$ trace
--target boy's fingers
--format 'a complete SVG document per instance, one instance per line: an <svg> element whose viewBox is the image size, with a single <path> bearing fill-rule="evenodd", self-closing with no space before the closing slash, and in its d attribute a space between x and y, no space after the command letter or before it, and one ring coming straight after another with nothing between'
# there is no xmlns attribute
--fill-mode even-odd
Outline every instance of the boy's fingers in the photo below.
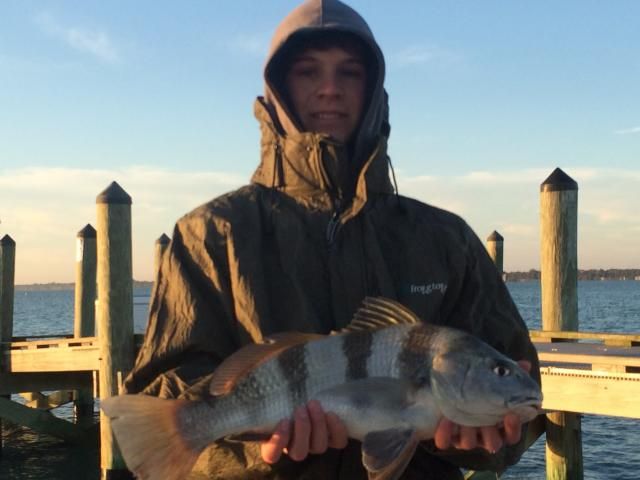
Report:
<svg viewBox="0 0 640 480"><path fill-rule="evenodd" d="M502 448L503 442L500 434L498 430L495 426L490 427L480 427L480 431L482 440L482 447L490 453L495 453Z"/></svg>
<svg viewBox="0 0 640 480"><path fill-rule="evenodd" d="M274 433L269 440L261 444L261 456L265 462L271 464L275 463L280 459L283 450L289 443L291 432L291 422L288 420L282 420L278 425Z"/></svg>
<svg viewBox="0 0 640 480"><path fill-rule="evenodd" d="M311 428L309 446L309 453L316 454L321 454L327 451L328 445L328 430L326 416L319 402L311 400L307 405L308 412L310 417L310 422Z"/></svg>
<svg viewBox="0 0 640 480"><path fill-rule="evenodd" d="M476 427L472 427L460 426L460 439L458 445L455 447L465 450L475 449L478 445L478 437L479 431Z"/></svg>
<svg viewBox="0 0 640 480"><path fill-rule="evenodd" d="M435 444L438 449L445 450L451 447L452 443L452 439L454 435L454 423L444 417L439 423L437 427L436 431L434 435L434 440Z"/></svg>
<svg viewBox="0 0 640 480"><path fill-rule="evenodd" d="M288 455L295 461L301 461L305 459L309 452L309 445L311 430L311 423L306 406L302 406L295 411L294 416L294 423L292 435L292 438L287 448Z"/></svg>
<svg viewBox="0 0 640 480"><path fill-rule="evenodd" d="M346 427L336 414L330 412L326 414L326 419L328 430L328 437L329 447L337 449L341 449L346 447L348 443L348 433Z"/></svg>
<svg viewBox="0 0 640 480"><path fill-rule="evenodd" d="M517 362L519 366L527 372L530 373L531 371L532 365L530 361L526 360L520 360Z"/></svg>
<svg viewBox="0 0 640 480"><path fill-rule="evenodd" d="M504 420L504 424L505 440L507 444L512 445L517 443L520 441L521 435L522 425L519 417L516 414L510 413L505 416Z"/></svg>

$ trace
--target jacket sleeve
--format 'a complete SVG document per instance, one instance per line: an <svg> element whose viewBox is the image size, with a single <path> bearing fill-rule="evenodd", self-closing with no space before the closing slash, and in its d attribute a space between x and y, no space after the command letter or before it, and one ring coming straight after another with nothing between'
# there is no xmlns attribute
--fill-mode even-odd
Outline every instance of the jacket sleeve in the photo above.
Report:
<svg viewBox="0 0 640 480"><path fill-rule="evenodd" d="M176 226L171 243L163 255L152 293L147 330L133 369L124 381L124 391L128 393L143 393L170 398L176 397L211 373L221 361L239 347L239 342L236 325L233 321L233 304L230 300L230 289L224 236L203 218L180 220Z"/></svg>
<svg viewBox="0 0 640 480"><path fill-rule="evenodd" d="M451 282L445 298L442 313L443 323L469 331L515 361L524 360L531 362L532 368L530 374L540 385L540 373L537 352L530 339L528 330L513 301L508 290L494 264L480 240L465 223L464 239L466 255L458 278ZM483 449L464 451L452 449L444 452L436 449L432 442L427 442L424 446L431 453L444 458L458 466L479 470L503 471L507 466L515 464L524 452L527 424L523 428L522 440L514 446L507 446L492 456Z"/></svg>

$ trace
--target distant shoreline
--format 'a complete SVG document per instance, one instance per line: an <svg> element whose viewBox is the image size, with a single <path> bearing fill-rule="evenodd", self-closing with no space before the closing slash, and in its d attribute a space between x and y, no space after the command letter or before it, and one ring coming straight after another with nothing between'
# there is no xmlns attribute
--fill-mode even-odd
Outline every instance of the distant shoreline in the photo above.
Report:
<svg viewBox="0 0 640 480"><path fill-rule="evenodd" d="M65 291L74 290L75 283L60 283L52 282L50 283L41 283L29 284L15 285L15 291ZM152 288L153 282L149 281L136 281L135 279L133 284L134 288Z"/></svg>
<svg viewBox="0 0 640 480"><path fill-rule="evenodd" d="M605 280L640 280L640 268L638 269L599 269L579 270L578 275L578 280L594 280L598 281ZM74 283L52 283L43 283L16 285L14 291L51 291L74 290ZM525 272L516 271L514 272L505 272L505 277L507 282L527 281L540 280L540 271L532 269ZM154 283L150 281L138 281L134 280L134 288L151 288Z"/></svg>
<svg viewBox="0 0 640 480"><path fill-rule="evenodd" d="M589 269L587 270L578 270L578 280L587 281L620 280L640 280L640 269ZM526 272L505 272L505 278L507 282L538 280L540 279L540 271L532 269Z"/></svg>

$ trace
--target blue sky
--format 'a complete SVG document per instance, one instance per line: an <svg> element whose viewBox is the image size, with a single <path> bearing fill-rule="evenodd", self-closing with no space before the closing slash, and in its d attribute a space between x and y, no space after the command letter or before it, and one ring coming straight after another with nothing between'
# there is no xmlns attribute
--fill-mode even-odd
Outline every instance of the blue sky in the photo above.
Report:
<svg viewBox="0 0 640 480"><path fill-rule="evenodd" d="M32 1L2 0L0 10L0 235L8 233L17 241L17 283L73 280L76 232L87 223L95 224L95 196L114 179L134 197L134 277L151 278L153 241L163 232L170 234L174 221L192 207L246 182L258 161L258 128L252 112L254 97L262 92L262 67L272 30L297 1L168 1ZM579 182L579 268L640 267L640 87L640 1L570 1L353 1L349 2L369 21L387 59L392 131L390 150L402 192L461 214L484 240L495 228L505 236L505 268L512 271L539 267L539 186L557 165Z"/></svg>

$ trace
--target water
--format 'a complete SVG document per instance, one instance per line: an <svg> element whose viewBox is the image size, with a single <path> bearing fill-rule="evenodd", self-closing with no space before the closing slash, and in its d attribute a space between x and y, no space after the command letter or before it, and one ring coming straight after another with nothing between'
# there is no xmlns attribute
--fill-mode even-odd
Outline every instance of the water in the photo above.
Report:
<svg viewBox="0 0 640 480"><path fill-rule="evenodd" d="M99 450L94 446L72 448L53 438L31 432L23 428L10 428L5 431L3 455L0 459L0 479L48 480L63 479L99 479ZM621 419L584 415L582 424L585 479L590 480L634 480L638 478L637 466L640 462L638 446L640 435L640 420ZM639 333L640 329L640 281L587 281L578 283L580 329L586 331ZM69 291L16 292L14 320L14 335L21 336L69 333L73 331L73 292ZM508 283L511 294L529 328L540 329L540 291L538 282ZM519 464L509 470L502 478L508 480L537 480L545 477L544 440L542 436L525 454ZM146 318L148 290L140 289L134 293L134 328L137 333L143 333ZM63 418L72 418L70 406L57 408L54 413Z"/></svg>

